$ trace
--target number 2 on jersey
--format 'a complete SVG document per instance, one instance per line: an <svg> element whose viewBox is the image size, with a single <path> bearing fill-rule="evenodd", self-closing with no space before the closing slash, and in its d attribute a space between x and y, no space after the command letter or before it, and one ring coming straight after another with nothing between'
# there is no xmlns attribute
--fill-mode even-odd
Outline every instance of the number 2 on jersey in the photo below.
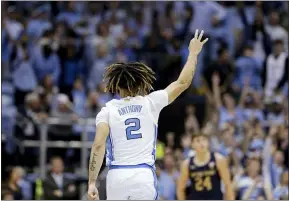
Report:
<svg viewBox="0 0 289 201"><path fill-rule="evenodd" d="M125 125L129 125L126 129L126 134L127 140L136 139L142 138L142 134L141 133L133 134L132 135L132 131L137 131L141 128L140 124L140 120L137 118L130 118L126 120L125 121Z"/></svg>

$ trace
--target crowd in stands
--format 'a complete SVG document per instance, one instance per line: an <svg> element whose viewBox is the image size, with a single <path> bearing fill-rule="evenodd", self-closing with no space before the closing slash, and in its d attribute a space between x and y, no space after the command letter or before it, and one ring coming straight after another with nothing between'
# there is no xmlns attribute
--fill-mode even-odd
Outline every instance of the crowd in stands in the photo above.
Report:
<svg viewBox="0 0 289 201"><path fill-rule="evenodd" d="M176 200L176 183L179 173L180 162L194 154L191 148L191 134L195 132L203 132L210 135L211 148L227 157L232 175L233 183L238 199L247 200L288 200L288 70L288 2L283 1L207 2L149 2L92 2L78 1L26 2L6 1L2 3L1 33L2 119L2 199L81 199L75 177L68 172L74 173L81 161L79 152L72 149L48 150L48 155L51 160L51 170L44 181L38 178L38 170L39 148L20 148L21 140L40 140L39 125L51 117L71 122L69 126L55 125L49 127L49 140L80 140L81 129L77 125L79 118L94 118L104 104L119 95L106 93L102 81L103 69L111 63L137 61L144 62L156 72L155 90L163 88L176 79L186 61L188 53L188 43L196 29L204 30L209 40L198 58L197 68L191 88L179 99L185 99L190 96L204 97L204 115L198 116L194 102L188 102L184 110L185 121L180 124L185 132L179 133L168 129L160 135L157 145L157 169L159 198L165 200ZM102 176L104 179L107 169L103 168ZM94 135L94 125L88 129ZM105 193L101 184L101 193ZM64 174L64 163L67 171Z"/></svg>

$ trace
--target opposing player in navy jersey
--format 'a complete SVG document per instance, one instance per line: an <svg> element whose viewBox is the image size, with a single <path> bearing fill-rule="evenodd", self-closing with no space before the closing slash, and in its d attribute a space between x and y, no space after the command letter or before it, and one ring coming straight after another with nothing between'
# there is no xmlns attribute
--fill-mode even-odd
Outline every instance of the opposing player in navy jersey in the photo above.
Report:
<svg viewBox="0 0 289 201"><path fill-rule="evenodd" d="M203 134L194 134L192 141L192 146L195 152L195 154L187 160L184 161L181 168L181 172L180 177L177 184L177 194L178 200L183 200L187 199L192 200L234 200L235 198L233 187L231 182L231 178L229 168L226 159L221 155L217 153L211 152L209 148L209 140L207 136ZM223 182L225 189L225 197L223 194L221 185ZM189 188L187 186L188 182L190 182Z"/></svg>
<svg viewBox="0 0 289 201"><path fill-rule="evenodd" d="M189 55L186 63L178 79L169 85L165 90L161 90L149 93L152 88L153 81L155 80L154 73L151 69L144 64L140 63L116 63L106 68L104 78L106 85L106 90L112 93L118 93L121 97L120 101L115 99L107 103L101 110L96 118L96 136L91 151L91 155L89 167L89 180L88 199L98 199L98 193L95 184L104 156L106 147L106 162L109 167L109 171L107 177L107 200L150 200L157 199L156 179L154 163L155 163L155 157L157 134L157 125L160 112L164 107L171 103L183 92L190 86L196 66L197 61L197 57L207 39L202 40L203 30L199 35L197 30L194 37L190 42L189 47Z"/></svg>

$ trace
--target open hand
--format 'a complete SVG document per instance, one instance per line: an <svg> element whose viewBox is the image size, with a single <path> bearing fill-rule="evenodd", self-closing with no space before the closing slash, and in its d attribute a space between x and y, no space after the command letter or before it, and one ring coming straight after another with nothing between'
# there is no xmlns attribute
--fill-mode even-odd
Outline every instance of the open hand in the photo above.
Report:
<svg viewBox="0 0 289 201"><path fill-rule="evenodd" d="M194 54L197 55L199 54L202 49L203 45L208 41L208 38L204 39L206 40L201 41L203 36L204 31L202 30L199 36L198 33L198 28L195 33L194 37L190 42L189 47L189 51Z"/></svg>

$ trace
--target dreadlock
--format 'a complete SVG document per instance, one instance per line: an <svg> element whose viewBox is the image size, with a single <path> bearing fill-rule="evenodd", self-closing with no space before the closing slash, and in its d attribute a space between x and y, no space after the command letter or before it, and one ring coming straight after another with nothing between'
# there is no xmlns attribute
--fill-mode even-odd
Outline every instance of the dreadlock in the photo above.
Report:
<svg viewBox="0 0 289 201"><path fill-rule="evenodd" d="M121 89L127 90L130 96L143 95L147 94L151 89L153 89L152 85L155 78L155 73L149 67L142 63L136 62L131 63L116 63L109 66L105 69L104 77L104 81L106 84L105 90L113 93L117 93Z"/></svg>

